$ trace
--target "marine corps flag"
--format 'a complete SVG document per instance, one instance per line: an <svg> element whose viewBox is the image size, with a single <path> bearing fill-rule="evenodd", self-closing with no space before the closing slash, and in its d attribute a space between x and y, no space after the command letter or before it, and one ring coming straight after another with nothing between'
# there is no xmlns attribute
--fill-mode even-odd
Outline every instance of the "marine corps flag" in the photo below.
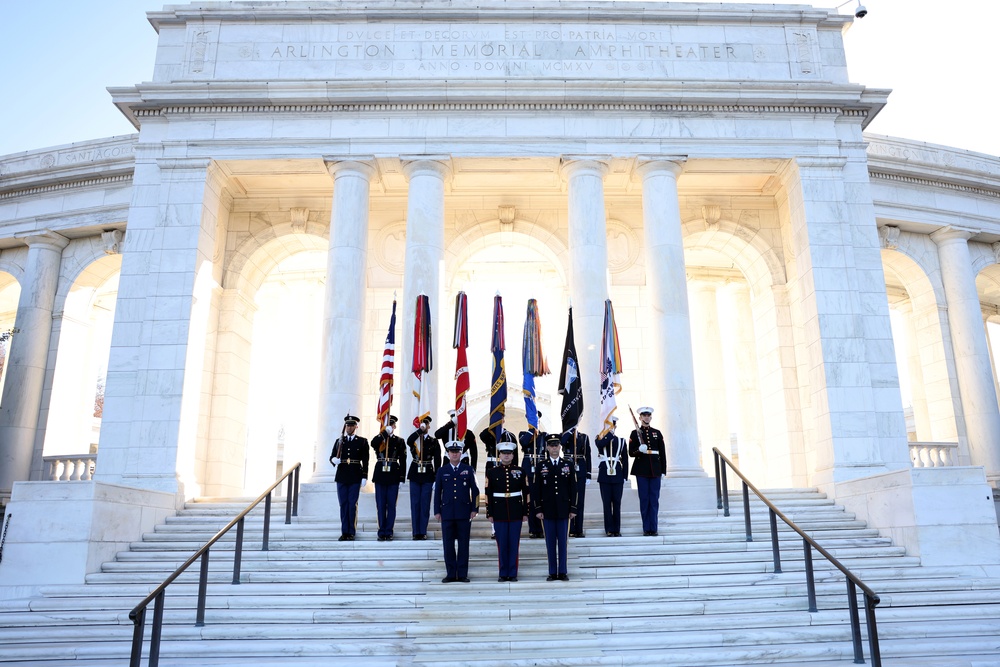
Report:
<svg viewBox="0 0 1000 667"><path fill-rule="evenodd" d="M414 321L414 338L412 371L416 378L413 393L417 400L417 413L413 421L414 428L418 428L422 420L429 415L429 410L425 411L422 406L421 389L423 373L432 370L431 325L431 316L428 296L422 294L417 297Z"/></svg>
<svg viewBox="0 0 1000 667"><path fill-rule="evenodd" d="M601 369L601 401L600 412L601 430L598 437L602 437L608 433L613 425L611 418L617 407L615 395L621 391L619 379L622 368L621 354L611 299L607 299L605 303L605 316L602 340Z"/></svg>
<svg viewBox="0 0 1000 667"><path fill-rule="evenodd" d="M456 298L455 327L453 345L457 350L455 379L456 383L456 401L455 405L456 417L456 428L455 439L463 442L467 428L466 395L470 387L470 382L467 358L468 335L467 296L464 292L459 292Z"/></svg>
<svg viewBox="0 0 1000 667"><path fill-rule="evenodd" d="M504 323L502 299L498 292L494 299L492 346L493 364L490 403L491 410L489 427L495 434L496 442L500 442L502 423L505 413L505 404L507 397L507 389L504 362Z"/></svg>
<svg viewBox="0 0 1000 667"><path fill-rule="evenodd" d="M569 431L578 425L583 412L583 395L573 331L572 307L569 310L568 327L561 371L560 375L558 392L563 396L561 412L562 428L564 433Z"/></svg>

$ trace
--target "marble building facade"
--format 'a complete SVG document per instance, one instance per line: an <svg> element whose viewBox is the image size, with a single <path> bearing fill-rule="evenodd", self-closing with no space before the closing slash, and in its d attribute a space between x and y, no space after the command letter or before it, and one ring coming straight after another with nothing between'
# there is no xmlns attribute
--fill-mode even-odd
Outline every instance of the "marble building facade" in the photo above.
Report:
<svg viewBox="0 0 1000 667"><path fill-rule="evenodd" d="M436 420L453 402L452 304L457 291L533 283L540 292L550 362L558 362L567 305L572 304L585 391L584 431L597 431L598 361L604 300L614 301L626 368L620 404L653 404L668 452L665 507L712 509L711 448L736 443L740 464L761 487L818 486L927 562L1000 562L992 493L1000 476L1000 411L987 325L1000 309L1000 158L863 132L890 95L849 81L841 37L851 18L812 8L666 3L376 2L364 4L247 3L169 7L148 16L160 39L152 80L109 92L138 133L0 157L0 330L14 330L6 345L0 417L0 490L15 508L51 524L67 543L60 577L74 582L189 497L255 494L245 480L273 474L274 453L257 462L250 447L259 296L296 256L323 258L302 273L319 301L302 300L297 321L317 334L316 392L275 387L310 405L318 425L285 448L306 463L304 512L327 512L333 473L326 456L348 410L374 426L379 365L394 293L398 299L396 409L405 424L416 414L408 361L415 296L431 295L436 367L425 386ZM19 586L51 581L52 567L39 562L46 544L14 522L7 552L24 566ZM487 376L474 374L469 424L481 423L488 411ZM469 354L488 357L488 324L477 324ZM911 418L904 411L896 349L904 349ZM100 424L94 421L93 383L104 378ZM519 345L508 349L508 376L517 385ZM551 389L544 425L552 429L558 398ZM519 322L523 302L513 302L506 317ZM521 257L500 270L490 257Z"/></svg>

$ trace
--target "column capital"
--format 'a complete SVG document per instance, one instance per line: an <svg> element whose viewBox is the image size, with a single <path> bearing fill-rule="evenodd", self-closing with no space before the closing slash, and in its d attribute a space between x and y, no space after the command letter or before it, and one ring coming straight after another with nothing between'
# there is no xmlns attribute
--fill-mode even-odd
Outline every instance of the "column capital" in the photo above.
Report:
<svg viewBox="0 0 1000 667"><path fill-rule="evenodd" d="M563 155L560 160L560 175L564 180L568 180L573 176L588 171L592 174L602 179L606 175L610 168L610 156L602 155Z"/></svg>
<svg viewBox="0 0 1000 667"><path fill-rule="evenodd" d="M977 229L955 226L946 226L935 231L930 234L930 238L939 246L945 243L953 241L967 241L981 231Z"/></svg>
<svg viewBox="0 0 1000 667"><path fill-rule="evenodd" d="M40 230L22 234L15 235L15 237L25 242L30 248L35 246L44 247L61 252L69 244L69 239L57 233L50 230Z"/></svg>
<svg viewBox="0 0 1000 667"><path fill-rule="evenodd" d="M661 172L669 172L675 179L682 173L687 156L666 156L640 155L636 156L635 165L633 172L633 181L645 179L646 177L657 174Z"/></svg>
<svg viewBox="0 0 1000 667"><path fill-rule="evenodd" d="M408 180L412 180L413 176L420 172L430 172L436 175L443 180L449 180L452 175L451 157L448 155L401 155L400 158L404 174Z"/></svg>
<svg viewBox="0 0 1000 667"><path fill-rule="evenodd" d="M379 171L374 156L324 156L323 159L326 167L331 176L335 179L345 176L359 176L371 182L379 177Z"/></svg>

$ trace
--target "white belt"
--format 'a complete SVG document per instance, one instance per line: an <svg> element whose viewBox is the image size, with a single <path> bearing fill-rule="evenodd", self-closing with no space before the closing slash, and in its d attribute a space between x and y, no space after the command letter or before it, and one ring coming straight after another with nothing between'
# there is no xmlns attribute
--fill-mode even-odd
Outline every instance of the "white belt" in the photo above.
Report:
<svg viewBox="0 0 1000 667"><path fill-rule="evenodd" d="M646 455L657 456L659 455L659 452L657 451L650 450L645 453Z"/></svg>
<svg viewBox="0 0 1000 667"><path fill-rule="evenodd" d="M498 492L491 495L495 498L508 498L523 495L519 492L511 493L500 493Z"/></svg>

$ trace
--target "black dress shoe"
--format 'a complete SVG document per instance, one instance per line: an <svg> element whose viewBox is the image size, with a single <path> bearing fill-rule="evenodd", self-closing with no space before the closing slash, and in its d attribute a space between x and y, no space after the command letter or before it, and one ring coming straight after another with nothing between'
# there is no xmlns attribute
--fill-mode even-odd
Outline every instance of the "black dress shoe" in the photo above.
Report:
<svg viewBox="0 0 1000 667"><path fill-rule="evenodd" d="M451 583L457 581L457 577L446 577L441 580L443 584L444 583Z"/></svg>
<svg viewBox="0 0 1000 667"><path fill-rule="evenodd" d="M349 540L349 536L345 535L341 535L338 539L338 541L347 541Z"/></svg>
<svg viewBox="0 0 1000 667"><path fill-rule="evenodd" d="M606 532L606 536L609 537L613 537L614 535L614 533L610 532Z"/></svg>
<svg viewBox="0 0 1000 667"><path fill-rule="evenodd" d="M612 535L615 537L622 537L622 535L620 532L616 532Z"/></svg>
<svg viewBox="0 0 1000 667"><path fill-rule="evenodd" d="M508 577L504 577L500 576L502 577L498 577L498 582L504 582L508 581Z"/></svg>
<svg viewBox="0 0 1000 667"><path fill-rule="evenodd" d="M422 534L418 534L413 536L413 540L416 541L421 541L426 540L426 535Z"/></svg>
<svg viewBox="0 0 1000 667"><path fill-rule="evenodd" d="M569 581L569 579L568 574L564 573L558 575L558 579L561 581Z"/></svg>
<svg viewBox="0 0 1000 667"><path fill-rule="evenodd" d="M648 531L644 531L643 534L643 536L649 536L652 534Z"/></svg>
<svg viewBox="0 0 1000 667"><path fill-rule="evenodd" d="M558 580L558 576L553 574L551 574L547 576L546 581L549 582Z"/></svg>
<svg viewBox="0 0 1000 667"><path fill-rule="evenodd" d="M387 538L381 535L377 537L377 541L380 542L386 541Z"/></svg>
<svg viewBox="0 0 1000 667"><path fill-rule="evenodd" d="M457 581L465 583L470 583L470 579L467 577L460 577L462 578L458 578Z"/></svg>
<svg viewBox="0 0 1000 667"><path fill-rule="evenodd" d="M349 535L348 538L349 541L355 541L355 535L351 534L353 535Z"/></svg>
<svg viewBox="0 0 1000 667"><path fill-rule="evenodd" d="M651 531L649 534L649 536L658 536L658 532L656 531Z"/></svg>
<svg viewBox="0 0 1000 667"><path fill-rule="evenodd" d="M510 582L517 582L518 580L516 576L514 577L508 577L508 579L506 579Z"/></svg>
<svg viewBox="0 0 1000 667"><path fill-rule="evenodd" d="M492 535L491 533L491 539L495 540L496 538L496 536L494 532Z"/></svg>
<svg viewBox="0 0 1000 667"><path fill-rule="evenodd" d="M391 535L385 537L385 541L393 541L393 536Z"/></svg>

